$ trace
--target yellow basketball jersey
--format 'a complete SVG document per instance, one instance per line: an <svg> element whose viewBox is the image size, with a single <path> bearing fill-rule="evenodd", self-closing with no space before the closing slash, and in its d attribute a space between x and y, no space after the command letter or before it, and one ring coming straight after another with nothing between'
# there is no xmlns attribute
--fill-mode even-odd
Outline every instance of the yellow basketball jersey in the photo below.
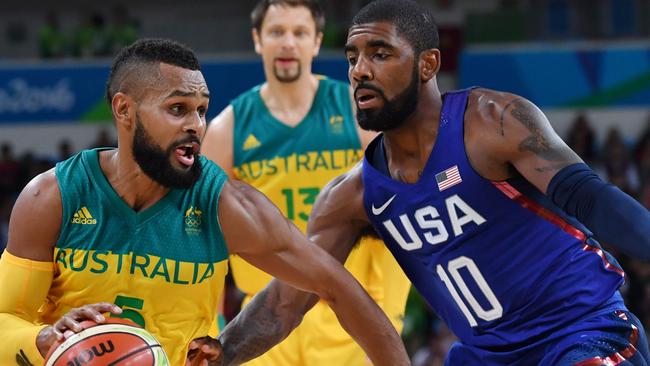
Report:
<svg viewBox="0 0 650 366"><path fill-rule="evenodd" d="M61 191L63 207L63 220L60 237L54 248L54 278L46 302L41 309L41 321L51 324L71 309L88 304L106 301L114 303L123 309L122 317L131 319L145 328L159 340L173 365L184 365L188 346L192 339L208 335L216 336L216 310L227 270L227 250L217 219L219 194L226 178L225 173L212 162L202 157L200 161L204 168L201 177L190 189L173 189L156 204L140 212L133 211L114 191L100 169L97 149L81 153L56 166L56 175Z"/></svg>

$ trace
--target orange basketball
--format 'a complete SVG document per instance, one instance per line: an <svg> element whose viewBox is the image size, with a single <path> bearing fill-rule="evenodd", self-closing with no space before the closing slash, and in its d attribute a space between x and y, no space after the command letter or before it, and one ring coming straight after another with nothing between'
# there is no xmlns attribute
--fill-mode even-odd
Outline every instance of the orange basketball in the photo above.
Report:
<svg viewBox="0 0 650 366"><path fill-rule="evenodd" d="M128 320L116 318L107 318L106 323L100 324L90 321L85 321L81 323L84 330L62 341L55 343L47 353L45 366L80 366L84 365L103 366L147 366L170 365L161 345L150 333Z"/></svg>

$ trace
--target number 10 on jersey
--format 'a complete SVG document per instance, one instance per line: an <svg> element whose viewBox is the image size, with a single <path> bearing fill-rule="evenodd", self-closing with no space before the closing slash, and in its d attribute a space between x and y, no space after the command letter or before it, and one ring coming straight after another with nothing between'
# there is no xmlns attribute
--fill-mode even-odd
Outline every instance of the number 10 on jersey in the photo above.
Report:
<svg viewBox="0 0 650 366"><path fill-rule="evenodd" d="M468 257L462 256L448 262L446 272L442 265L438 264L436 270L438 275L445 285L456 303L468 321L471 327L477 326L478 324L472 312L481 319L488 321L498 319L503 315L503 310L502 306L487 283L474 261ZM490 309L484 309L471 292L459 271L465 267L490 305ZM456 287L461 291L463 298L459 294ZM471 307L472 311L467 307L466 302Z"/></svg>

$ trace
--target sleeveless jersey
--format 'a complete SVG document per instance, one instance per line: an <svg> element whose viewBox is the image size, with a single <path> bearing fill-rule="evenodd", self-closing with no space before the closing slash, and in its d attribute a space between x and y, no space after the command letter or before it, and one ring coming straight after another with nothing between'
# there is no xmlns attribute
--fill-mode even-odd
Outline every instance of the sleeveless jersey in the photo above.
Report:
<svg viewBox="0 0 650 366"><path fill-rule="evenodd" d="M99 150L88 150L56 165L56 175L60 189L63 209L60 236L54 248L54 278L45 304L41 309L41 321L51 324L72 308L104 301L112 302L124 309L121 317L128 318L143 326L161 342L173 366L184 364L190 340L209 334L216 337L216 310L227 270L227 250L218 221L218 199L227 175L216 165L202 156L203 171L198 181L189 189L172 189L154 205L137 213L119 197L103 174L99 164Z"/></svg>
<svg viewBox="0 0 650 366"><path fill-rule="evenodd" d="M418 182L410 184L392 180L387 174L386 160L378 161L375 149L383 149L383 135L374 140L367 149L363 164L364 202L368 217L416 288L461 341L469 345L501 351L524 345L547 336L593 311L617 295L617 290L624 280L624 273L612 258L602 250L589 231L555 206L539 191L522 178L495 182L481 177L470 165L464 146L464 116L469 90L462 90L444 95L437 140Z"/></svg>
<svg viewBox="0 0 650 366"><path fill-rule="evenodd" d="M234 177L254 186L275 203L286 216L305 232L310 212L320 189L335 177L347 171L362 158L362 152L354 118L352 113L349 86L341 82L321 77L310 111L298 125L291 127L279 121L270 113L260 95L260 86L256 86L231 102L235 119L233 140L234 146ZM272 277L234 255L231 259L231 266L236 285L247 294L255 294L267 285Z"/></svg>

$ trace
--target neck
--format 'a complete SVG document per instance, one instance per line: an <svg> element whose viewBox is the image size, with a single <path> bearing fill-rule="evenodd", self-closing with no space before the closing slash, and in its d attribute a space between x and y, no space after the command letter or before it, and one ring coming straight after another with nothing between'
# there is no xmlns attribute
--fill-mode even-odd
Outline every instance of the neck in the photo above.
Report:
<svg viewBox="0 0 650 366"><path fill-rule="evenodd" d="M426 163L437 138L442 102L441 94L434 79L424 84L419 94L419 101L415 111L398 128L384 132L384 142L388 160L398 162L408 159L417 161L419 165L423 167Z"/></svg>
<svg viewBox="0 0 650 366"><path fill-rule="evenodd" d="M261 88L260 94L266 106L277 119L289 125L294 125L300 122L310 109L317 91L319 82L315 76L309 73L304 75L296 81L289 83L282 83L275 79L275 77L267 78L267 82Z"/></svg>
<svg viewBox="0 0 650 366"><path fill-rule="evenodd" d="M121 199L128 205L136 211L141 211L153 205L161 199L171 189L163 186L148 177L140 168L129 149L129 148L121 148L100 153L100 166L109 183Z"/></svg>

